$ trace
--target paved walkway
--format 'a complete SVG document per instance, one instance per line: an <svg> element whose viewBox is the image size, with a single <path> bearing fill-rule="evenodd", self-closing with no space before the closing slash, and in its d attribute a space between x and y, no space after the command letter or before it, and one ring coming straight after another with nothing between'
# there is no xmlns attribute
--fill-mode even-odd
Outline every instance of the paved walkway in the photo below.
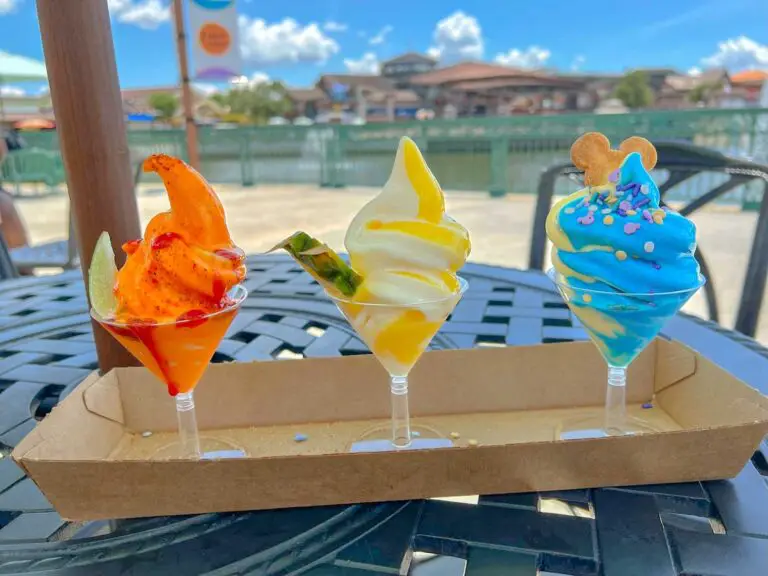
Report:
<svg viewBox="0 0 768 576"><path fill-rule="evenodd" d="M369 188L354 188L331 190L302 185L280 186L261 186L247 189L233 185L216 186L227 212L229 224L235 240L248 254L265 250L298 229L307 231L338 249L342 248L344 233L351 218L377 191ZM527 263L534 205L533 196L510 196L495 200L481 193L448 192L448 212L469 229L473 242L472 261L525 268ZM699 243L715 273L714 281L719 296L723 325L733 326L751 242L757 218L756 213L743 213L731 208L717 207L702 212L694 217L699 231ZM66 197L62 195L22 200L18 204L29 229L33 243L62 238L66 233ZM138 199L143 226L153 214L169 207L161 186L142 185ZM759 339L768 343L768 302L761 316ZM687 306L687 310L704 316L704 299L699 295Z"/></svg>

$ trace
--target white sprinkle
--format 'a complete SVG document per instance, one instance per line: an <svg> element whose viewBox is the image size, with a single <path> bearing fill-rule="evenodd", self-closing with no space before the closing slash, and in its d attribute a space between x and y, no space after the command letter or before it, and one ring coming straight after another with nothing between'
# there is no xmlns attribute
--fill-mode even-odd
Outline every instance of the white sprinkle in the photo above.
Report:
<svg viewBox="0 0 768 576"><path fill-rule="evenodd" d="M573 214L575 211L575 209L571 207L567 208L563 211L567 214Z"/></svg>
<svg viewBox="0 0 768 576"><path fill-rule="evenodd" d="M649 192L649 187L647 184L643 184L640 188L641 193L647 195Z"/></svg>
<svg viewBox="0 0 768 576"><path fill-rule="evenodd" d="M151 437L154 434L150 431L145 431L140 435L145 438Z"/></svg>
<svg viewBox="0 0 768 576"><path fill-rule="evenodd" d="M590 205L588 209L590 212L594 212L598 210L598 207L595 205Z"/></svg>
<svg viewBox="0 0 768 576"><path fill-rule="evenodd" d="M611 208L606 208L602 210L603 215L604 214L610 214L612 210Z"/></svg>
<svg viewBox="0 0 768 576"><path fill-rule="evenodd" d="M645 252L652 253L655 247L655 246L653 242L649 241L644 244L644 248Z"/></svg>

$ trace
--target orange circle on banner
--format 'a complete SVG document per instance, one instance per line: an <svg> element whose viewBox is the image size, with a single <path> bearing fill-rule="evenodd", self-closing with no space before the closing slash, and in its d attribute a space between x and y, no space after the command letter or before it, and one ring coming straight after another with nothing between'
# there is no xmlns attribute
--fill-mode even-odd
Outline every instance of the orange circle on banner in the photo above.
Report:
<svg viewBox="0 0 768 576"><path fill-rule="evenodd" d="M219 56L225 53L229 50L231 43L231 36L228 30L224 27L217 23L211 22L206 22L200 27L199 34L199 42L202 50L211 55Z"/></svg>

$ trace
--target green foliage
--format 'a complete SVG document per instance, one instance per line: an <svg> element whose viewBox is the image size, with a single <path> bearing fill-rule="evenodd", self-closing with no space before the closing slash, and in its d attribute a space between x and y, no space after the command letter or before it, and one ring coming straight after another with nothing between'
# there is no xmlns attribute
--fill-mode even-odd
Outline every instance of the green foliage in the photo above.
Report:
<svg viewBox="0 0 768 576"><path fill-rule="evenodd" d="M150 94L149 103L152 108L157 111L159 119L166 121L168 121L174 117L179 107L179 98L173 94L169 93L156 93L151 95Z"/></svg>
<svg viewBox="0 0 768 576"><path fill-rule="evenodd" d="M220 121L226 123L244 125L248 125L252 123L248 115L229 112L222 115L219 118Z"/></svg>
<svg viewBox="0 0 768 576"><path fill-rule="evenodd" d="M688 95L688 99L693 103L705 103L711 99L716 93L722 90L723 86L722 82L711 82L707 83L701 83L693 88Z"/></svg>
<svg viewBox="0 0 768 576"><path fill-rule="evenodd" d="M228 107L228 95L225 93L217 92L208 97L209 99L215 102L223 107Z"/></svg>
<svg viewBox="0 0 768 576"><path fill-rule="evenodd" d="M227 93L214 95L215 101L228 109L231 115L245 115L250 118L253 123L264 124L273 116L284 116L292 110L292 103L288 97L286 88L281 82L273 82L261 83L251 86L234 88Z"/></svg>
<svg viewBox="0 0 768 576"><path fill-rule="evenodd" d="M650 106L653 100L653 92L649 84L646 73L642 71L634 71L627 74L620 80L615 89L614 96L622 101L624 105L631 109L644 108Z"/></svg>

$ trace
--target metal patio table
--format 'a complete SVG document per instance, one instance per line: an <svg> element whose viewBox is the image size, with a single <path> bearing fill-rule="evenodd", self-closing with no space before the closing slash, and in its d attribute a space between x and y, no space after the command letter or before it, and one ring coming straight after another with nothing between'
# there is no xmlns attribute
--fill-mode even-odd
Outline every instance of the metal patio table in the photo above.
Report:
<svg viewBox="0 0 768 576"><path fill-rule="evenodd" d="M290 574L357 576L406 573L413 565L413 551L465 558L467 576L556 574L606 576L757 576L768 573L768 446L765 442L736 479L728 481L489 496L475 504L436 500L72 524L59 517L45 498L7 456L14 445L97 365L82 279L76 270L59 275L13 280L0 283L0 456L0 574L100 575ZM250 257L249 297L213 360L236 361L360 354L367 351L315 282L286 257ZM543 274L472 264L462 271L472 286L433 343L439 348L535 344L585 339L585 334ZM752 385L768 391L768 351L754 341L700 320L678 315L664 332L692 347ZM551 514L553 499L570 514Z"/></svg>

